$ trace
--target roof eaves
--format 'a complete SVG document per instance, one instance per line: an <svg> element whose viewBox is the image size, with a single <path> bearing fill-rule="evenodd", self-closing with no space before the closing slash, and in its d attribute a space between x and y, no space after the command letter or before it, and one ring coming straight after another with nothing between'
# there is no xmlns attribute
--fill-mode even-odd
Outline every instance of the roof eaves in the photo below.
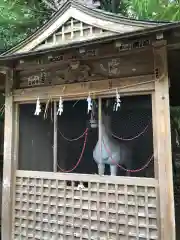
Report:
<svg viewBox="0 0 180 240"><path fill-rule="evenodd" d="M97 17L97 16L107 20L110 20L114 22L119 23L129 24L133 26L139 26L144 27L160 25L165 24L165 22L151 21L152 20L147 21L130 18L117 14L116 14L109 12L104 11L104 10L92 8L85 6L79 5L77 5L75 6L81 10L85 11L89 14L94 16Z"/></svg>
<svg viewBox="0 0 180 240"><path fill-rule="evenodd" d="M1 54L0 58L0 62L10 61L12 60L19 59L23 57L31 56L40 55L45 53L54 52L58 50L67 50L71 48L86 47L84 46L95 44L102 43L100 42L104 43L116 40L125 39L131 37L141 36L146 35L151 33L155 33L160 31L164 31L173 29L180 28L180 22L175 22L177 23L171 23L164 25L157 26L150 28L143 29L132 32L114 35L113 36L103 37L98 39L82 41L81 42L71 43L57 47L54 48L41 50L24 53L12 54L7 55L3 56Z"/></svg>
<svg viewBox="0 0 180 240"><path fill-rule="evenodd" d="M72 0L72 6L76 7L76 8L85 12L90 15L97 17L101 17L101 19L109 20L113 21L117 23L120 23L129 24L133 26L148 27L165 24L168 22L161 21L157 21L147 20L149 21L135 19L126 17L121 15L109 12L99 9L90 7L83 4L79 4L79 2ZM168 23L170 23L169 21Z"/></svg>
<svg viewBox="0 0 180 240"><path fill-rule="evenodd" d="M97 12L97 14L102 13L107 16L112 18L113 17L115 19L120 19L121 21L123 20L129 23L129 22L132 23L143 25L147 26L148 25L158 25L163 24L170 23L170 21L163 21L149 20L145 20L137 19L129 17L124 16L117 14L115 14L111 12L107 12L103 10L99 9L95 9L93 10Z"/></svg>

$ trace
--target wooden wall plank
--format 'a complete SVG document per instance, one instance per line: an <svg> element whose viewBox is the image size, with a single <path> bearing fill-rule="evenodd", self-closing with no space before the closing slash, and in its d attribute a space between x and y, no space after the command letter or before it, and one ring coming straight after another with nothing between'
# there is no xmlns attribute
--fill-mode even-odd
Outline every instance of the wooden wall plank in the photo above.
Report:
<svg viewBox="0 0 180 240"><path fill-rule="evenodd" d="M80 82L85 82L96 81L105 79L110 78L119 78L135 76L139 76L149 74L153 74L153 52L151 48L149 51L139 52L135 54L113 57L105 57L102 59L99 58L90 60L70 60L64 61L64 60L57 62L45 64L46 67L42 67L42 64L37 64L32 68L26 68L22 71L17 71L17 77L20 82L15 86L19 89L26 88L32 88L40 86L44 86L59 85Z"/></svg>

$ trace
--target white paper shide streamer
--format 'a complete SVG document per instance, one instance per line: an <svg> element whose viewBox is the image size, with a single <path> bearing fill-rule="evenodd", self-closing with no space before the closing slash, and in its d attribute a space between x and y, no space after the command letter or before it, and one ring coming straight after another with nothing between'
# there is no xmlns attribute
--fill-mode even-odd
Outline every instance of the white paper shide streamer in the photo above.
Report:
<svg viewBox="0 0 180 240"><path fill-rule="evenodd" d="M88 108L87 112L89 113L92 109L92 100L90 96L90 93L87 99L88 107Z"/></svg>
<svg viewBox="0 0 180 240"><path fill-rule="evenodd" d="M63 102L62 97L60 97L59 102L58 110L57 111L57 115L62 115L63 111Z"/></svg>
<svg viewBox="0 0 180 240"><path fill-rule="evenodd" d="M118 111L119 107L120 109L121 104L120 93L119 95L117 88L116 91L116 101L114 105L114 111Z"/></svg>
<svg viewBox="0 0 180 240"><path fill-rule="evenodd" d="M39 115L41 111L41 107L39 98L38 96L36 103L36 107L34 115Z"/></svg>

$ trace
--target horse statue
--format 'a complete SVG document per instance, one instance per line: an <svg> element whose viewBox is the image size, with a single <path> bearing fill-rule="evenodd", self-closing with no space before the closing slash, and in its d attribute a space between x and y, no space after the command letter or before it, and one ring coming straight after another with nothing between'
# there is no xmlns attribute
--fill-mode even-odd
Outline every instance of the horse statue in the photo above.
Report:
<svg viewBox="0 0 180 240"><path fill-rule="evenodd" d="M117 174L117 168L118 168L117 164L125 166L125 168L129 169L131 168L132 158L132 153L130 149L125 144L114 139L111 134L112 133L111 128L111 117L103 111L102 112L102 119L101 123L102 135L102 141L99 139L94 149L93 153L93 157L98 166L98 174L100 175L104 175L105 169L105 165L109 165L110 166L110 170L111 176L116 176ZM127 171L125 175L130 176L130 172ZM100 153L100 149L101 151L103 153Z"/></svg>

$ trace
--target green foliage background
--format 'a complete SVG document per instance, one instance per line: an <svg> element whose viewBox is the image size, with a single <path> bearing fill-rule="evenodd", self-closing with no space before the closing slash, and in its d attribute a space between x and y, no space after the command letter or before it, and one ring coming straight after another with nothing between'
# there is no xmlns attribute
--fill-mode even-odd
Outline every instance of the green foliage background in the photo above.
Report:
<svg viewBox="0 0 180 240"><path fill-rule="evenodd" d="M37 28L44 22L47 21L52 13L40 0L0 0L0 51L2 51L9 48L13 46L26 37Z"/></svg>

